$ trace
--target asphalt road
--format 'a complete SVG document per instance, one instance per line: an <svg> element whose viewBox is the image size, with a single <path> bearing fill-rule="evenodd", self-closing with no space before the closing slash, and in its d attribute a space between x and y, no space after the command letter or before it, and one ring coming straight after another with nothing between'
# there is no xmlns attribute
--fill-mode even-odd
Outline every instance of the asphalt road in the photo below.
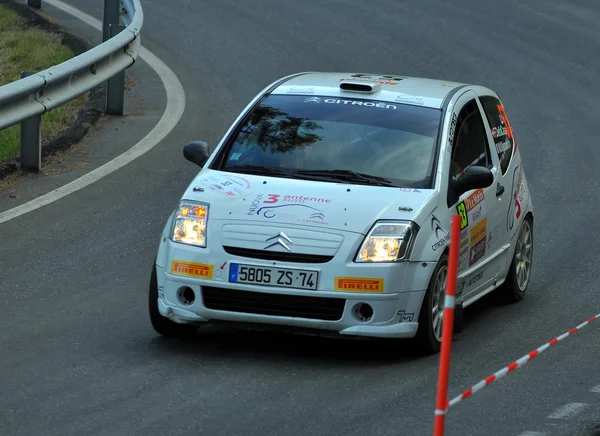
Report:
<svg viewBox="0 0 600 436"><path fill-rule="evenodd" d="M348 70L430 76L489 85L501 94L514 125L537 212L534 277L526 300L514 306L498 307L486 300L468 313L468 325L455 341L449 394L454 397L479 380L600 311L597 258L600 147L599 73L600 7L595 0L533 1L398 2L393 0L307 0L299 2L277 0L208 2L143 0L146 19L142 41L174 69L187 90L187 112L178 127L155 149L110 176L53 204L0 225L0 287L4 301L0 324L0 433L4 435L345 435L429 435L432 429L438 356L425 358L385 345L237 333L227 330L208 331L189 344L157 338L147 319L146 296L150 270L163 224L196 169L180 155L181 146L190 139L204 139L214 144L243 106L268 82L298 70ZM446 435L517 435L527 431L555 435L593 435L592 427L600 423L600 394L589 391L600 382L598 367L600 326L592 324L519 370L449 410ZM102 1L68 0L71 4L101 19Z"/></svg>

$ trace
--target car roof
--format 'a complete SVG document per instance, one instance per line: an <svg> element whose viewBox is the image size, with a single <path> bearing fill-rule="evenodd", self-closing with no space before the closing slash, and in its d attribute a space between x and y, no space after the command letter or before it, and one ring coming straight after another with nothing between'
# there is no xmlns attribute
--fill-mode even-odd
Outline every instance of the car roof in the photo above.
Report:
<svg viewBox="0 0 600 436"><path fill-rule="evenodd" d="M441 108L445 99L454 89L468 84L437 79L388 74L350 73L338 72L305 72L287 78L279 83L271 90L271 94L304 95L324 96L342 98L361 98L392 103L402 103L434 108Z"/></svg>

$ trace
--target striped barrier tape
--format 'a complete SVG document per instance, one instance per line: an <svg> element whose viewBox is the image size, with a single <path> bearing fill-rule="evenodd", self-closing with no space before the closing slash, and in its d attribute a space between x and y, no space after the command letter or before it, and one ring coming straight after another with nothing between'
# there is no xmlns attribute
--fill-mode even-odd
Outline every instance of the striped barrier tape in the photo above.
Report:
<svg viewBox="0 0 600 436"><path fill-rule="evenodd" d="M485 158L485 153L481 153L477 158L473 160L470 164L457 174L457 178L458 177L464 174L465 170L475 165L481 160Z"/></svg>
<svg viewBox="0 0 600 436"><path fill-rule="evenodd" d="M551 346L572 335L579 330L594 321L600 318L600 313L584 322L578 326L559 336L553 339L540 347L529 353L474 385L463 393L449 401L444 412L453 406L480 390L513 371L521 367L531 360L536 357Z"/></svg>

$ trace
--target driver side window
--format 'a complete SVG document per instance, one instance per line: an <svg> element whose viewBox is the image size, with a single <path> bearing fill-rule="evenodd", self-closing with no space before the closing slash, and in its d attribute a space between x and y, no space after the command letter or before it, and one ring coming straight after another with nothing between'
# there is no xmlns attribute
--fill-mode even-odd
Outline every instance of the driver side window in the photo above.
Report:
<svg viewBox="0 0 600 436"><path fill-rule="evenodd" d="M483 122L480 112L475 101L471 100L461 111L457 121L455 145L452 149L451 174L454 177L458 177L463 173L465 169L471 166L483 166L491 169L492 165L485 128Z"/></svg>
<svg viewBox="0 0 600 436"><path fill-rule="evenodd" d="M485 128L481 114L474 98L464 106L458 116L457 121L454 140L452 146L452 153L450 173L450 177L458 178L462 175L465 169L472 166L482 166L491 169L493 165L491 158L488 141ZM448 207L451 207L458 199L452 190L452 184L450 182L448 192Z"/></svg>

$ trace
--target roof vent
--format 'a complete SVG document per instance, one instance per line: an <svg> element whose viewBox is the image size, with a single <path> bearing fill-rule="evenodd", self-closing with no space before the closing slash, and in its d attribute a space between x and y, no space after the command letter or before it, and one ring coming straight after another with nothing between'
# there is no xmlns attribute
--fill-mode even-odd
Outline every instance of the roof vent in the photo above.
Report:
<svg viewBox="0 0 600 436"><path fill-rule="evenodd" d="M346 91L366 93L373 93L379 91L381 87L381 84L376 82L372 83L359 82L353 81L346 82L342 82L340 85L340 89Z"/></svg>

